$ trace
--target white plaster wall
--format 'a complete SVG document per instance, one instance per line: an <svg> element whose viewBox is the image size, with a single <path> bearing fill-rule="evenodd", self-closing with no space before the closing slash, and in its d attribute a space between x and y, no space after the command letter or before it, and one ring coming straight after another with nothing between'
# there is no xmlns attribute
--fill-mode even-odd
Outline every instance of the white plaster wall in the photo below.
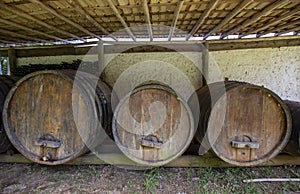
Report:
<svg viewBox="0 0 300 194"><path fill-rule="evenodd" d="M202 57L201 52L178 53L172 52L158 53L160 52L153 52L149 53L133 53L114 55L107 55L105 62L106 66L103 72L102 77L112 88L116 82L125 82L123 86L124 87L134 88L138 84L148 80L160 81L169 85L175 88L179 88L181 89L188 86L188 85L197 89L202 86L201 70L202 68Z"/></svg>
<svg viewBox="0 0 300 194"><path fill-rule="evenodd" d="M232 80L244 81L259 85L263 85L278 94L281 98L300 101L300 45L293 47L270 48L252 49L247 49L223 51L218 51L210 52L210 63L211 67L216 64L223 77L227 77ZM190 60L177 53L130 53L126 54L122 54L118 56L114 55L106 55L105 58L107 65L102 76L102 78L112 86L115 84L119 77L125 70L134 69L128 74L136 79L134 80L141 80L145 77L144 72L148 72L147 76L154 79L158 77L179 85L183 80L179 77L170 76L170 69L166 64L170 64L187 76L193 85L196 86L201 82L200 73ZM18 65L39 64L57 64L63 61L70 62L77 59L82 59L92 61L97 61L97 55L92 56L70 56L48 57L43 57L21 58L17 60ZM194 64L201 64L201 54L197 53L189 53L188 57L194 59ZM216 76L216 70L210 68L208 81L211 82ZM146 67L141 74L142 68L133 69L142 65ZM149 61L144 64L143 61Z"/></svg>
<svg viewBox="0 0 300 194"><path fill-rule="evenodd" d="M211 57L218 65L224 77L227 77L232 80L244 81L259 85L263 85L278 94L281 98L300 101L300 46L295 47L268 48L256 49L235 50L225 51L221 51L211 52Z"/></svg>

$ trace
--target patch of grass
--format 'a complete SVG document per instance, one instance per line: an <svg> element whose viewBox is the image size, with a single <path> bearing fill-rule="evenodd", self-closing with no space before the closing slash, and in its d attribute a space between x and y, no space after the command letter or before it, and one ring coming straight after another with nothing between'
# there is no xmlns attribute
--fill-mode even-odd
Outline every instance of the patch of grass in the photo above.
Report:
<svg viewBox="0 0 300 194"><path fill-rule="evenodd" d="M158 168L154 168L150 170L147 170L144 174L144 178L145 178L144 182L145 188L145 192L148 193L154 194L153 188L157 187L159 185L158 180L158 179L160 175L160 169Z"/></svg>
<svg viewBox="0 0 300 194"><path fill-rule="evenodd" d="M133 185L132 181L128 180L126 183L127 188L128 186L129 192L131 194L136 194L136 192L134 192L133 188L134 190L134 183Z"/></svg>
<svg viewBox="0 0 300 194"><path fill-rule="evenodd" d="M192 177L192 169L191 168L187 168L186 171L186 178L187 180L185 181L189 181L187 182L191 181Z"/></svg>

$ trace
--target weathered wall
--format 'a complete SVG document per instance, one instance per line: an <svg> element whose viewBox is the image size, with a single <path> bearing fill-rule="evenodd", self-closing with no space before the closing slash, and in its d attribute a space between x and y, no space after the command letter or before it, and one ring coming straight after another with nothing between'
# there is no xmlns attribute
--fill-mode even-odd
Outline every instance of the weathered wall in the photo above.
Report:
<svg viewBox="0 0 300 194"><path fill-rule="evenodd" d="M17 58L17 65L19 66L33 64L59 64L62 62L72 63L73 61L73 60L86 58L90 61L96 61L97 59L97 55L84 56L82 55L66 55L62 56L49 56L37 57L33 57Z"/></svg>
<svg viewBox="0 0 300 194"><path fill-rule="evenodd" d="M257 49L234 50L230 51L221 51L211 52L211 56L217 63L224 77L227 77L232 80L238 80L253 83L259 85L263 85L278 94L281 98L286 99L296 100L300 101L300 46L296 47L269 48Z"/></svg>
<svg viewBox="0 0 300 194"><path fill-rule="evenodd" d="M210 52L210 64L216 64L223 76L233 80L245 81L259 85L263 85L272 90L284 99L296 100L300 101L300 46L292 47L252 49L221 51ZM145 77L144 73L149 71L148 78L159 78L163 80L168 80L173 83L181 83L182 77L177 78L171 77L167 63L172 64L185 75L189 77L192 84L197 87L201 80L199 76L199 71L194 67L192 62L188 59L179 54L173 53L131 53L117 56L113 55L106 55L106 61L108 65L105 69L102 78L111 85L115 83L119 75L127 69L126 75L130 75L133 80L143 80ZM70 62L78 58L82 58L83 56L63 56L59 57L44 57L24 58L18 59L18 65L35 64L39 63L44 64L59 63L63 61ZM199 53L190 53L190 57L194 59L196 64L200 64L202 59ZM215 77L216 70L210 70L209 75L209 81ZM91 62L97 60L97 56L91 56L88 58ZM149 64L141 63L145 60ZM145 71L144 67L147 67Z"/></svg>

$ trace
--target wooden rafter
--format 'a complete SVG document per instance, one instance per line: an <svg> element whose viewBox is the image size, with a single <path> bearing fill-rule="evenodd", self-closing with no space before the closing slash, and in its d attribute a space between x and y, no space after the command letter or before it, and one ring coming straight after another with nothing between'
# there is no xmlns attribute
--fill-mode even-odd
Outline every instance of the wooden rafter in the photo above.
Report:
<svg viewBox="0 0 300 194"><path fill-rule="evenodd" d="M48 43L52 43L49 41L45 40L29 36L21 34L11 31L3 29L1 29L1 33L3 33L18 37L19 37L26 40L32 40Z"/></svg>
<svg viewBox="0 0 300 194"><path fill-rule="evenodd" d="M280 32L275 34L275 36L279 36L286 33L292 32L296 32L300 30L300 26L297 26L297 27L283 31Z"/></svg>
<svg viewBox="0 0 300 194"><path fill-rule="evenodd" d="M23 38L18 38L14 37L6 36L3 34L4 35L0 35L0 39L13 42L16 43L25 43L26 41L26 40L22 39ZM28 41L27 39L27 41L27 43Z"/></svg>
<svg viewBox="0 0 300 194"><path fill-rule="evenodd" d="M243 28L252 24L257 21L262 17L269 14L273 10L285 3L289 1L290 0L277 0L276 2L270 5L265 8L260 12L259 12L241 24L237 25L237 26L221 35L221 39L222 39L231 34L233 34L239 30Z"/></svg>
<svg viewBox="0 0 300 194"><path fill-rule="evenodd" d="M289 22L283 25L278 26L271 30L265 31L264 32L257 35L257 37L260 37L267 34L271 33L278 32L285 29L296 25L300 25L300 20L298 20L291 22L289 24Z"/></svg>
<svg viewBox="0 0 300 194"><path fill-rule="evenodd" d="M149 6L163 6L174 5L177 3L174 1L170 1L172 2L160 2L160 4L158 5L154 3L149 4ZM14 5L20 5L25 3L29 3L29 0L24 0L20 1L11 1L7 4ZM136 8L141 7L138 5L132 4L134 5L121 5L117 7L124 8L132 8L130 7ZM274 2L274 0L252 0L255 2L261 3L270 2ZM197 1L187 1L186 4L189 5L196 5L200 3ZM236 3L240 1L236 0L223 0L223 2L230 3ZM290 2L299 2L299 0L290 0ZM56 1L54 0L42 0L45 1ZM203 3L206 3L208 1L203 1Z"/></svg>
<svg viewBox="0 0 300 194"><path fill-rule="evenodd" d="M84 41L86 41L85 40L73 34L63 30L61 30L56 27L50 25L44 22L39 20L32 16L20 10L20 9L9 6L3 3L0 3L0 7L20 16L34 22L38 24L54 31L65 35L71 37Z"/></svg>
<svg viewBox="0 0 300 194"><path fill-rule="evenodd" d="M0 38L0 43L9 44L14 44L14 42L12 41L5 40Z"/></svg>
<svg viewBox="0 0 300 194"><path fill-rule="evenodd" d="M214 9L217 4L219 0L211 0L207 7L201 15L199 19L194 26L190 32L186 37L186 40L189 40L191 36L193 36L197 31L203 23L212 10Z"/></svg>
<svg viewBox="0 0 300 194"><path fill-rule="evenodd" d="M176 26L178 19L180 11L184 3L184 0L180 0L178 3L174 12L173 20L172 21L169 34L168 37L168 41L171 41L172 35L173 37L174 30L176 27Z"/></svg>
<svg viewBox="0 0 300 194"><path fill-rule="evenodd" d="M91 36L95 37L99 39L101 39L102 38L89 31L84 28L78 24L72 21L66 17L58 13L52 8L45 4L39 0L28 0L31 2L37 4L44 9L48 11L52 14L59 18L65 22L68 23L74 27L87 34Z"/></svg>
<svg viewBox="0 0 300 194"><path fill-rule="evenodd" d="M259 28L258 28L253 31L248 32L242 35L241 37L251 34L252 34L262 31L267 28L276 24L300 12L300 7L295 8L294 10L290 11L283 15L279 17L272 20L268 23ZM258 36L261 36L265 34L265 33L261 35Z"/></svg>
<svg viewBox="0 0 300 194"><path fill-rule="evenodd" d="M55 36L53 36L43 32L30 28L17 23L2 19L3 18L0 18L0 22L23 30L34 33L42 35L46 37L47 37L61 41L66 43L70 43L68 41Z"/></svg>
<svg viewBox="0 0 300 194"><path fill-rule="evenodd" d="M112 38L113 39L117 41L117 38L111 34L98 22L85 11L82 7L78 1L79 0L68 0L68 1L76 10L77 11L82 15L86 17L85 18L91 22L91 23L105 34Z"/></svg>
<svg viewBox="0 0 300 194"><path fill-rule="evenodd" d="M223 20L215 27L208 33L204 36L204 40L205 39L212 34L218 30L226 24L236 15L247 6L254 1L252 0L245 0L247 1L242 1L239 5L235 7L233 11L232 11L226 16L224 20Z"/></svg>
<svg viewBox="0 0 300 194"><path fill-rule="evenodd" d="M146 22L147 22L148 32L150 40L151 41L153 41L153 33L151 19L149 10L147 0L142 0L142 3L145 16Z"/></svg>
<svg viewBox="0 0 300 194"><path fill-rule="evenodd" d="M123 18L114 4L111 0L105 0L109 5L109 6L113 11L116 16L122 24L129 36L135 41L136 41L136 38L131 30L130 30L129 26L128 26Z"/></svg>

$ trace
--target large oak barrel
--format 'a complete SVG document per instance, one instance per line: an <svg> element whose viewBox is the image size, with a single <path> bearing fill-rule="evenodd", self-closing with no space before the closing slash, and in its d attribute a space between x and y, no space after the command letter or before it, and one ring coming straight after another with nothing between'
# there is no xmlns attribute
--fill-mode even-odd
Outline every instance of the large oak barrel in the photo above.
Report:
<svg viewBox="0 0 300 194"><path fill-rule="evenodd" d="M101 127L106 129L110 128L111 119L110 100L110 89L96 78L89 74L72 70L59 70L57 71L43 71L32 73L19 80L9 93L5 102L3 115L3 119L6 132L13 145L26 157L35 162L50 165L62 164L79 156L88 151L87 146L94 144L96 142L86 142L90 136L92 141L95 135L102 131Z"/></svg>
<svg viewBox="0 0 300 194"><path fill-rule="evenodd" d="M194 136L194 122L192 113L188 105L169 87L160 83L154 82L149 82L136 87L133 91L121 99L114 112L113 124L113 134L115 142L123 153L129 158L141 165L148 166L161 166L171 161L181 155L186 150Z"/></svg>
<svg viewBox="0 0 300 194"><path fill-rule="evenodd" d="M286 145L291 133L291 117L288 109L281 99L274 93L268 89L247 83L231 81L219 82L210 84L202 88L197 91L200 107L200 115L198 129L195 135L196 138L202 145L198 152L204 153L211 147L215 154L225 161L232 164L242 166L252 166L266 161L277 155Z"/></svg>
<svg viewBox="0 0 300 194"><path fill-rule="evenodd" d="M10 90L14 85L19 78L17 77L11 76L7 76L1 75L0 78L0 118L0 153L3 153L7 151L12 148L12 146L5 132L2 121L2 114L4 102L7 95Z"/></svg>
<svg viewBox="0 0 300 194"><path fill-rule="evenodd" d="M290 154L294 156L300 156L300 102L285 100L284 102L288 107L291 113L292 121L292 133L289 141L283 152Z"/></svg>

